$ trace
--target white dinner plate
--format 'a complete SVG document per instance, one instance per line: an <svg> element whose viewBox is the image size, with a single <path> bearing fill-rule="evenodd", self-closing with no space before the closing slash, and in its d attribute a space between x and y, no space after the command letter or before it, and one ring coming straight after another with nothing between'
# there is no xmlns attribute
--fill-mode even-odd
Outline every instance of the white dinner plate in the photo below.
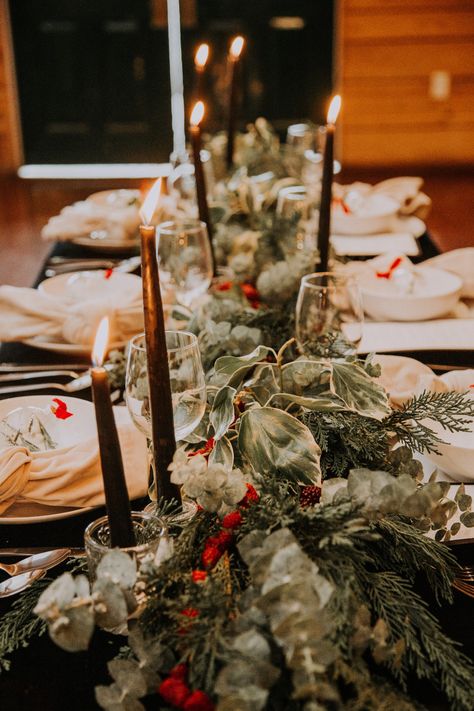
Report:
<svg viewBox="0 0 474 711"><path fill-rule="evenodd" d="M141 297L142 291L142 282L139 276L132 274L113 271L109 274L108 270L85 270L81 271L64 273L44 280L38 285L38 290L49 295L61 298L69 298L80 301L88 299L97 299L118 297L121 301L125 300L131 302Z"/></svg>
<svg viewBox="0 0 474 711"><path fill-rule="evenodd" d="M58 342L50 341L44 336L38 335L30 339L22 341L27 345L44 350L57 353L76 355L90 355L92 350L92 345L76 344L72 344L64 342ZM108 347L108 351L122 348L126 345L126 341L112 342Z"/></svg>
<svg viewBox="0 0 474 711"><path fill-rule="evenodd" d="M61 394L60 399L66 403L69 412L73 412L74 416L65 420L54 418L53 414L44 416L50 418L45 423L49 432L57 442L59 447L71 445L94 436L96 429L93 404L91 402ZM80 515L97 507L75 507L53 506L31 502L17 502L0 516L0 525L37 523L57 520ZM0 420L19 408L28 407L38 408L48 413L51 406L55 405L52 395L28 395L19 397L8 398L0 401Z"/></svg>
<svg viewBox="0 0 474 711"><path fill-rule="evenodd" d="M94 238L90 235L83 235L69 238L68 241L79 246L85 247L90 250L110 254L127 254L133 251L136 251L140 244L139 235L137 235L126 240L120 240L112 238L106 236L101 239Z"/></svg>

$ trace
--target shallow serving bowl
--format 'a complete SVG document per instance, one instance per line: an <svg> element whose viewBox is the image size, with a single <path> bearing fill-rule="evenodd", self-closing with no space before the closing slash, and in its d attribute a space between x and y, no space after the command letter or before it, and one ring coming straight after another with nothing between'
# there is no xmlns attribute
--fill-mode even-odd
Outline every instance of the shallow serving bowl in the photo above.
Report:
<svg viewBox="0 0 474 711"><path fill-rule="evenodd" d="M364 276L360 283L364 309L367 314L372 318L379 321L424 321L444 316L452 310L458 301L462 287L462 281L460 277L442 270L426 267L417 267L415 273L414 291L405 293L397 288L396 280L379 278L376 274Z"/></svg>
<svg viewBox="0 0 474 711"><path fill-rule="evenodd" d="M332 231L337 234L354 235L364 235L380 233L390 231L392 226L392 222L398 213L400 206L398 202L392 198L381 194L374 193L361 201L350 213L346 213L341 206L336 204L332 210ZM350 201L348 205L350 208Z"/></svg>

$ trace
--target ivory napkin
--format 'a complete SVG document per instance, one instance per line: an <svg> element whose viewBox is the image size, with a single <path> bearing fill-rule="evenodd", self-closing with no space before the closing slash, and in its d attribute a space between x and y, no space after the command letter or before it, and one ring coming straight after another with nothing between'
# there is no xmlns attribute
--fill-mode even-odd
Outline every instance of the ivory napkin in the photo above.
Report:
<svg viewBox="0 0 474 711"><path fill-rule="evenodd" d="M89 234L95 231L103 231L107 233L107 238L113 240L122 240L133 239L137 233L140 222L138 208L138 204L123 206L99 204L91 200L84 200L64 208L59 215L52 217L43 228L41 234L42 238L47 241L65 241Z"/></svg>
<svg viewBox="0 0 474 711"><path fill-rule="evenodd" d="M131 302L115 294L113 299L87 300L81 302L66 299L62 300L34 289L5 285L0 287L0 341L25 341L39 335L47 337L56 342L86 345L92 344L100 320L106 315L110 317L111 341L115 342L128 340L143 330L143 308L140 298Z"/></svg>
<svg viewBox="0 0 474 711"><path fill-rule="evenodd" d="M86 507L104 504L104 495L97 436L71 446L43 452L30 452L24 447L9 447L0 451L0 516L14 503L26 502L61 507ZM133 424L126 407L115 407L114 411L122 453L129 496L132 500L146 494L148 483L147 449L145 437Z"/></svg>
<svg viewBox="0 0 474 711"><path fill-rule="evenodd" d="M348 185L335 185L335 195L342 198L349 191L359 193L361 197L365 197L372 193L376 193L383 194L397 201L400 205L399 214L404 215L413 215L425 220L431 208L431 199L424 193L420 191L423 184L423 179L419 177L402 176L383 181L373 186L367 183L358 182Z"/></svg>

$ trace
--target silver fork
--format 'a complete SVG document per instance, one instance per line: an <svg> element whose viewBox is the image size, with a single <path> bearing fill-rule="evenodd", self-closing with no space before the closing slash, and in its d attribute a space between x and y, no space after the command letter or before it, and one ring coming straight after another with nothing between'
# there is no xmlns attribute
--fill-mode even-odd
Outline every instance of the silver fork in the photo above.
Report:
<svg viewBox="0 0 474 711"><path fill-rule="evenodd" d="M87 388L91 386L91 377L89 373L76 378L67 383L50 382L33 384L19 385L0 387L0 395L23 392L30 392L38 390L53 389L58 389L68 393L74 393Z"/></svg>

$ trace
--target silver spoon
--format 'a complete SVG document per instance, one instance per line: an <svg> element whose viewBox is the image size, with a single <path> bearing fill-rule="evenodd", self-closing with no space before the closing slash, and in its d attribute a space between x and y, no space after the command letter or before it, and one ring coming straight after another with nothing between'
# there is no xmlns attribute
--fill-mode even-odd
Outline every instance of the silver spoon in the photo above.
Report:
<svg viewBox="0 0 474 711"><path fill-rule="evenodd" d="M17 576L27 572L40 569L47 570L57 565L65 560L69 555L71 551L68 547L56 550L47 551L30 556L21 560L16 563L8 564L0 562L0 569L12 576Z"/></svg>
<svg viewBox="0 0 474 711"><path fill-rule="evenodd" d="M46 573L46 569L40 569L38 570L34 570L18 575L12 577L0 584L0 598L3 598L11 596L21 592L36 581L43 577Z"/></svg>

